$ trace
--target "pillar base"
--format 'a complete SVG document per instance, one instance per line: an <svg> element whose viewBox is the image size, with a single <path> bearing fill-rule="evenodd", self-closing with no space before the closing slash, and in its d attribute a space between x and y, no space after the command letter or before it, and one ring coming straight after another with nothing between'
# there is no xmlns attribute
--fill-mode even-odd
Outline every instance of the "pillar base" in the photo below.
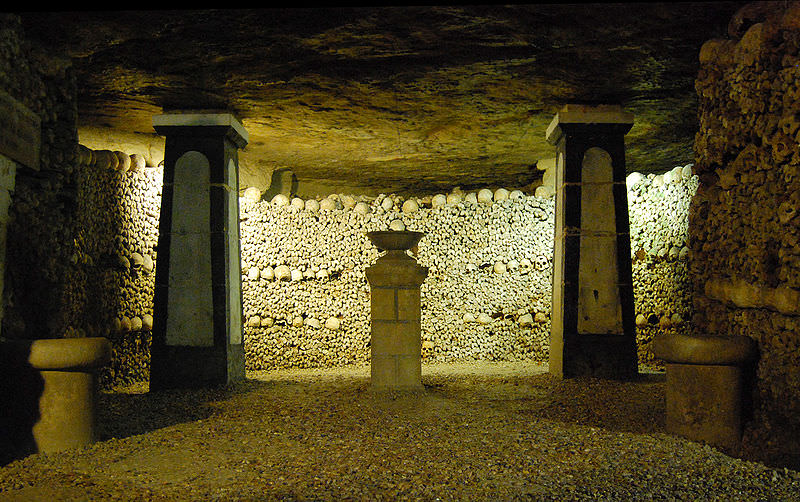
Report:
<svg viewBox="0 0 800 502"><path fill-rule="evenodd" d="M376 390L417 391L424 389L421 383L421 361L419 355L407 354L409 355L373 355L371 362L371 389Z"/></svg>
<svg viewBox="0 0 800 502"><path fill-rule="evenodd" d="M225 349L220 347L163 346L155 349L151 356L150 391L183 388L202 388L226 385L245 378L245 357L242 345L230 345Z"/></svg>
<svg viewBox="0 0 800 502"><path fill-rule="evenodd" d="M638 377L638 359L635 341L628 336L622 335L590 334L575 334L564 337L563 346L551 346L550 361L550 372L558 377L565 378L583 377L622 380L634 379Z"/></svg>

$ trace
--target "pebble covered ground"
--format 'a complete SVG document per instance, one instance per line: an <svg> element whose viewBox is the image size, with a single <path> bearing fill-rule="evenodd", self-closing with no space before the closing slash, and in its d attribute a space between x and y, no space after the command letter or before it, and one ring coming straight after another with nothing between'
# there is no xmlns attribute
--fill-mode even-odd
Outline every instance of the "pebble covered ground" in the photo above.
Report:
<svg viewBox="0 0 800 502"><path fill-rule="evenodd" d="M121 389L100 395L99 422L101 441L85 449L27 457L0 468L0 500L70 500L245 500L370 500L800 500L800 472L733 458L711 447L664 434L664 373L646 372L635 382L618 382L589 379L557 380L541 366L516 363L461 363L423 366L424 392L377 394L369 390L369 366L318 370L282 370L249 373L247 381L222 389L146 393L146 387Z"/></svg>

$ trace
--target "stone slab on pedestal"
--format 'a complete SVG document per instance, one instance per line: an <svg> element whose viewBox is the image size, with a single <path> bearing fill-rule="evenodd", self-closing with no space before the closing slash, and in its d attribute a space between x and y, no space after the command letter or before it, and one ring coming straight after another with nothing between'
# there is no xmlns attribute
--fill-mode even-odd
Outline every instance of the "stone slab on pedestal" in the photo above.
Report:
<svg viewBox="0 0 800 502"><path fill-rule="evenodd" d="M0 404L3 408L3 419L0 425L0 462L39 452L48 453L87 446L95 441L95 419L96 372L111 360L111 344L107 339L99 337L75 338L8 341L0 344L0 375L2 379L0 386Z"/></svg>
<svg viewBox="0 0 800 502"><path fill-rule="evenodd" d="M697 441L701 441L730 450L735 449L740 443L744 420L750 409L749 389L756 350L755 340L742 336L726 337L702 337L682 335L661 335L654 340L652 347L654 354L666 362L666 432Z"/></svg>

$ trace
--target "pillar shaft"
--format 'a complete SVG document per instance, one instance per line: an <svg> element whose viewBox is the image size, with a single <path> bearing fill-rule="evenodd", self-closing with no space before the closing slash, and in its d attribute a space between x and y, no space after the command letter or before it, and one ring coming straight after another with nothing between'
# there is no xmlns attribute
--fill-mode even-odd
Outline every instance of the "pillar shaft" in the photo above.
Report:
<svg viewBox="0 0 800 502"><path fill-rule="evenodd" d="M376 389L421 389L421 360L420 287L427 274L427 269L419 265L403 251L389 251L366 271L371 291L371 386Z"/></svg>
<svg viewBox="0 0 800 502"><path fill-rule="evenodd" d="M624 134L632 127L633 117L614 106L584 106L568 105L556 115L547 132L547 140L557 148L555 184L556 195L550 372L562 377L587 376L610 378L629 378L638 374L626 183Z"/></svg>
<svg viewBox="0 0 800 502"><path fill-rule="evenodd" d="M244 378L244 356L242 344L242 318L238 195L238 150L247 144L247 133L231 114L171 114L154 117L154 128L166 141L155 289L153 339L151 351L151 389L218 385Z"/></svg>

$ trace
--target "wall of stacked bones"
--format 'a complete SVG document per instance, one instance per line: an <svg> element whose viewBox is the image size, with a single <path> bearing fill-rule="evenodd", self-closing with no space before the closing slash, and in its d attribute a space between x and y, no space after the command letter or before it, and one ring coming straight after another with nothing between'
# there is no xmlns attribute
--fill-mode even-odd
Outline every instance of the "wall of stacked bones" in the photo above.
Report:
<svg viewBox="0 0 800 502"><path fill-rule="evenodd" d="M330 367L364 363L369 361L370 321L369 286L364 272L380 255L365 234L371 230L404 229L425 232L415 256L430 271L421 289L423 353L424 361L494 360L546 362L548 354L553 233L553 199L501 188L404 198L389 193L373 197L337 194L308 201L279 194L267 202L251 187L240 198L244 338L247 368ZM85 176L80 181L81 200L88 207L86 229L70 261L91 266L97 274L91 281L96 333L112 338L116 356L105 380L119 384L146 379L152 312L162 168L147 166L143 157L108 150L94 151L80 146L78 158ZM687 258L688 204L698 184L690 166L681 166L661 175L632 174L628 177L636 309L641 361L654 362L645 345L656 332L666 330L685 330L692 313Z"/></svg>
<svg viewBox="0 0 800 502"><path fill-rule="evenodd" d="M701 68L696 84L699 97L700 127L695 143L699 189L690 207L692 266L690 275L693 283L696 330L707 333L745 335L757 341L759 349L754 419L745 435L745 445L755 451L800 451L800 357L800 219L797 215L800 204L800 8L797 4L786 10L772 7L770 15L753 25L743 14L730 23L729 38L707 41L700 54Z"/></svg>
<svg viewBox="0 0 800 502"><path fill-rule="evenodd" d="M81 209L76 186L81 175L76 161L77 127L76 79L70 65L64 61L52 60L33 49L24 39L20 19L15 15L0 13L0 90L36 114L41 122L39 170L28 169L7 158L0 162L0 233L6 245L2 278L3 301L2 336L9 338L53 338L76 335L71 326L80 324L82 306L73 302L73 291L86 289L82 282L83 272L68 261L74 245L73 238L79 223Z"/></svg>

